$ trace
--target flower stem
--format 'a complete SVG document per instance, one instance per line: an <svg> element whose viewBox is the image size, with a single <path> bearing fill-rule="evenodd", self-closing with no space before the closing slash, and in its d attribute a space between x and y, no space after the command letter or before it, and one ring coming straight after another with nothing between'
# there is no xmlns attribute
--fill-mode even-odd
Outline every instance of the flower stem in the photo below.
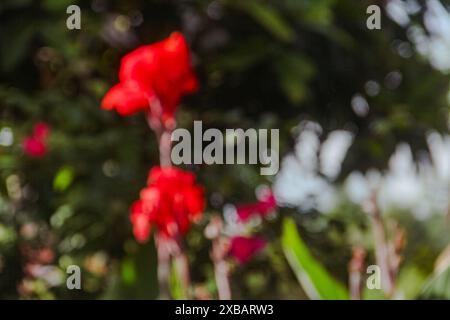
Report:
<svg viewBox="0 0 450 320"><path fill-rule="evenodd" d="M172 163L171 162L171 131L170 131L166 129L161 134L159 138L159 142L160 162L161 166L168 167L170 167Z"/></svg>
<svg viewBox="0 0 450 320"><path fill-rule="evenodd" d="M170 299L169 275L170 277L170 250L168 244L165 239L161 238L162 237L155 236L155 242L157 250L158 261L157 272L159 287L159 298L165 300Z"/></svg>
<svg viewBox="0 0 450 320"><path fill-rule="evenodd" d="M176 270L177 273L184 292L183 291L183 295L185 298L189 298L190 278L189 266L189 262L187 256L181 243L181 241L177 241L177 249L175 254L174 255Z"/></svg>
<svg viewBox="0 0 450 320"><path fill-rule="evenodd" d="M231 298L231 292L229 280L229 267L226 261L224 260L219 260L221 261L216 261L214 265L215 269L215 277L218 290L218 296L220 300L230 300Z"/></svg>
<svg viewBox="0 0 450 320"><path fill-rule="evenodd" d="M350 295L352 300L361 300L362 275L364 264L365 252L364 248L359 246L355 246L352 251L352 258L349 264L349 285Z"/></svg>
<svg viewBox="0 0 450 320"><path fill-rule="evenodd" d="M225 259L229 248L229 241L222 234L223 224L222 220L218 215L214 215L205 230L205 236L212 241L212 249L210 255L214 265L215 277L218 293L218 298L221 300L231 300L230 274L229 265Z"/></svg>
<svg viewBox="0 0 450 320"><path fill-rule="evenodd" d="M376 261L381 271L381 280L384 291L390 298L394 292L395 286L395 282L393 273L391 267L390 254L386 236L385 229L377 202L377 194L378 193L374 192L371 198L368 202L365 207L365 211L369 214L371 218L372 226L374 237L375 249L375 253Z"/></svg>
<svg viewBox="0 0 450 320"><path fill-rule="evenodd" d="M190 280L189 263L183 247L181 237L177 239L166 239L162 237L156 238L158 254L158 276L160 291L160 298L165 299L170 298L170 285L171 255L174 259L177 274L182 286L185 298L189 297ZM159 145L160 163L161 167L169 167L172 165L171 158L171 147L172 143L171 138L172 131L176 124L173 120L170 125L166 125L163 121L161 104L156 100L152 100L148 102L150 107L146 118L150 129L154 131Z"/></svg>

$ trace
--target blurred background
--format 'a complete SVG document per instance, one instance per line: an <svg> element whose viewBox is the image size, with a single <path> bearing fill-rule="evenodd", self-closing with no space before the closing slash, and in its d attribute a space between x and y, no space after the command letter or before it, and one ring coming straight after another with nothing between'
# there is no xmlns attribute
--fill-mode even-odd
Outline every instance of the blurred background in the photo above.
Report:
<svg viewBox="0 0 450 320"><path fill-rule="evenodd" d="M450 173L450 73L450 1L388 0L124 0L2 0L0 4L0 299L153 299L158 297L154 241L139 245L132 236L129 208L145 184L148 169L158 163L158 144L141 114L125 118L99 108L105 92L116 82L121 57L140 45L157 42L176 30L183 32L191 48L193 64L200 81L200 91L185 98L177 115L178 126L192 130L194 120L203 120L203 128L280 128L280 172L273 177L261 176L255 165L199 165L183 167L196 173L198 182L206 188L207 208L202 219L185 238L195 299L218 298L210 252L211 244L203 232L212 215L221 215L232 230L234 206L257 201L257 192L263 184L274 189L278 205L276 213L263 221L253 221L249 228L267 240L267 246L242 265L230 259L232 297L236 299L307 299L311 296L297 280L298 271L285 255L282 219L293 219L310 255L337 282L348 288L356 248L365 254L364 265L376 264L372 222L363 206L376 188L378 205L388 237L399 240L399 269L395 276L396 290L393 299L450 298L450 250L445 250L450 241L449 223ZM82 269L82 290L66 289L67 266L76 264ZM81 8L81 30L68 30L66 8L74 3ZM368 30L366 7L375 4L381 8L381 30ZM35 156L24 153L29 136L45 135L45 145L31 144ZM369 290L363 284L362 298L385 298L383 290ZM362 268L362 284L369 277Z"/></svg>

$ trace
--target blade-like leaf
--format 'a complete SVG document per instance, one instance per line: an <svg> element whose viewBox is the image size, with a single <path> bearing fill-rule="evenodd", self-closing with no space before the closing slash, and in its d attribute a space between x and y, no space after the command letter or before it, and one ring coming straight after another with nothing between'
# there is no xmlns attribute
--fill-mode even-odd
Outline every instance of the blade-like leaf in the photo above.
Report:
<svg viewBox="0 0 450 320"><path fill-rule="evenodd" d="M450 267L447 267L446 269L437 274L433 274L430 278L425 284L419 297L421 299L446 299L444 300L450 299Z"/></svg>
<svg viewBox="0 0 450 320"><path fill-rule="evenodd" d="M177 268L176 264L173 260L171 264L170 277L170 290L172 298L175 300L187 299L187 297L185 293L187 289L183 287L182 281L181 280L177 272Z"/></svg>
<svg viewBox="0 0 450 320"><path fill-rule="evenodd" d="M283 226L282 242L283 250L288 261L304 290L308 295L312 299L339 300L344 300L349 299L348 293L344 286L334 279L326 270L311 254L299 234L295 222L291 219L285 219Z"/></svg>
<svg viewBox="0 0 450 320"><path fill-rule="evenodd" d="M226 2L230 5L236 7L245 12L249 15L262 26L281 41L290 42L294 39L295 35L295 31L284 18L279 11L265 3L257 1L232 1Z"/></svg>

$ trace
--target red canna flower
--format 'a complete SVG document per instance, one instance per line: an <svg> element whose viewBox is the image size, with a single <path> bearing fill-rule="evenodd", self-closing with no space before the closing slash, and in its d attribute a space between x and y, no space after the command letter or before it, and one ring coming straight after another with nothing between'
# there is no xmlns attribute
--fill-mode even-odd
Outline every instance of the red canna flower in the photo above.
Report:
<svg viewBox="0 0 450 320"><path fill-rule="evenodd" d="M256 253L261 250L266 246L267 242L263 238L257 237L252 237L236 236L231 239L230 249L229 250L229 255L233 256L239 263L243 264L249 261L252 256Z"/></svg>
<svg viewBox="0 0 450 320"><path fill-rule="evenodd" d="M22 145L23 147L24 152L28 155L32 157L36 157L37 158L45 156L47 152L47 148L45 144L40 140L39 140L34 137L29 137L25 138Z"/></svg>
<svg viewBox="0 0 450 320"><path fill-rule="evenodd" d="M183 95L194 92L199 85L191 66L189 49L185 39L181 33L175 31L166 39L150 45L142 46L133 51L122 58L119 74L120 82L108 91L102 101L102 107L107 110L115 109L120 114L126 116L141 111L150 111L157 116L162 115L163 120L172 119L177 107Z"/></svg>
<svg viewBox="0 0 450 320"><path fill-rule="evenodd" d="M49 128L48 124L47 124L43 122L39 122L35 124L33 130L33 136L39 140L44 141L48 136L50 132L50 128Z"/></svg>
<svg viewBox="0 0 450 320"><path fill-rule="evenodd" d="M40 122L33 126L33 131L32 135L25 138L22 143L22 147L25 153L26 154L32 157L37 157L37 158L45 156L48 150L47 151L46 141L51 129L49 127L46 123Z"/></svg>
<svg viewBox="0 0 450 320"><path fill-rule="evenodd" d="M133 225L133 232L135 237L139 242L143 242L147 240L149 236L151 227L155 227L158 232L167 237L173 237L186 234L190 227L191 221L197 221L201 216L205 203L203 188L195 184L195 177L192 173L173 167L155 167L150 170L148 181L148 186L141 191L140 199L133 204L131 210L131 221Z"/></svg>
<svg viewBox="0 0 450 320"><path fill-rule="evenodd" d="M274 195L272 191L268 188L262 192L261 200L256 203L237 207L236 211L240 221L244 222L251 218L252 216L257 215L264 217L271 213L276 207L276 200Z"/></svg>
<svg viewBox="0 0 450 320"><path fill-rule="evenodd" d="M143 200L138 200L134 202L131 208L131 212L130 219L133 225L133 233L137 241L142 242L146 241L149 237L151 226L150 222L149 215L143 211Z"/></svg>

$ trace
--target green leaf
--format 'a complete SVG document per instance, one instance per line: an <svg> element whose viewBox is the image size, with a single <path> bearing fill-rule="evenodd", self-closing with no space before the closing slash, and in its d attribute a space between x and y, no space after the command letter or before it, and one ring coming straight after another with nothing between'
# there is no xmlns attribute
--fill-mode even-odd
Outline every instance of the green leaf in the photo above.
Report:
<svg viewBox="0 0 450 320"><path fill-rule="evenodd" d="M121 274L123 282L128 285L134 284L136 280L136 272L135 261L129 258L125 258L123 262L122 263Z"/></svg>
<svg viewBox="0 0 450 320"><path fill-rule="evenodd" d="M330 25L333 21L333 11L336 0L321 0L307 1L289 0L285 0L284 3L290 14L294 17L306 24L314 26L326 26Z"/></svg>
<svg viewBox="0 0 450 320"><path fill-rule="evenodd" d="M450 267L448 267L441 272L436 274L436 273L431 276L424 286L420 295L419 298L424 299L442 299L446 300L450 299Z"/></svg>
<svg viewBox="0 0 450 320"><path fill-rule="evenodd" d="M178 276L176 262L172 261L171 265L170 282L170 289L172 298L176 300L186 299L185 291L182 283Z"/></svg>
<svg viewBox="0 0 450 320"><path fill-rule="evenodd" d="M307 94L307 86L306 82L311 79L315 72L313 65L309 60L309 59L303 56L290 54L284 54L277 59L275 63L275 70L278 76L279 82L282 89L289 100L294 104L298 104L304 100Z"/></svg>
<svg viewBox="0 0 450 320"><path fill-rule="evenodd" d="M304 290L311 299L340 300L345 300L349 299L348 293L345 287L333 278L321 264L312 256L299 234L295 222L291 219L286 218L283 223L282 244L284 253L290 265L297 277Z"/></svg>
<svg viewBox="0 0 450 320"><path fill-rule="evenodd" d="M68 188L72 182L74 177L74 170L72 167L68 166L63 166L65 167L60 168L57 173L53 181L53 186L54 190L62 192Z"/></svg>
<svg viewBox="0 0 450 320"><path fill-rule="evenodd" d="M30 23L25 25L21 25L16 21L12 21L12 22L2 28L4 29L0 31L0 38L6 38L10 40L6 43L0 44L0 67L3 72L9 72L13 70L26 56L28 52L29 45L30 45L37 28L33 23ZM14 36L7 37L9 30L14 30Z"/></svg>
<svg viewBox="0 0 450 320"><path fill-rule="evenodd" d="M229 2L231 5L236 7L245 12L271 33L282 41L289 42L293 40L295 36L295 31L291 27L279 13L277 10L264 3L256 1L244 1L241 0Z"/></svg>
<svg viewBox="0 0 450 320"><path fill-rule="evenodd" d="M62 12L66 13L66 10L68 6L72 5L74 1L72 0L44 0L42 5L45 8L49 11L57 13L62 11Z"/></svg>
<svg viewBox="0 0 450 320"><path fill-rule="evenodd" d="M427 279L426 274L418 267L414 265L408 265L401 268L400 273L398 277L397 283L397 287L396 291L400 292L402 298L407 299L414 299L418 296L422 289L424 284Z"/></svg>
<svg viewBox="0 0 450 320"><path fill-rule="evenodd" d="M156 252L153 240L143 245L128 244L131 250L120 262L111 266L111 278L101 299L156 299L158 294L158 288L156 264Z"/></svg>
<svg viewBox="0 0 450 320"><path fill-rule="evenodd" d="M235 72L240 72L248 68L253 66L257 63L263 60L267 55L270 50L265 40L261 38L253 38L248 41L238 45L224 52L218 57L214 63L215 69L223 69Z"/></svg>
<svg viewBox="0 0 450 320"><path fill-rule="evenodd" d="M3 10L10 9L16 9L25 7L31 4L33 0L2 0L0 4L0 14Z"/></svg>

